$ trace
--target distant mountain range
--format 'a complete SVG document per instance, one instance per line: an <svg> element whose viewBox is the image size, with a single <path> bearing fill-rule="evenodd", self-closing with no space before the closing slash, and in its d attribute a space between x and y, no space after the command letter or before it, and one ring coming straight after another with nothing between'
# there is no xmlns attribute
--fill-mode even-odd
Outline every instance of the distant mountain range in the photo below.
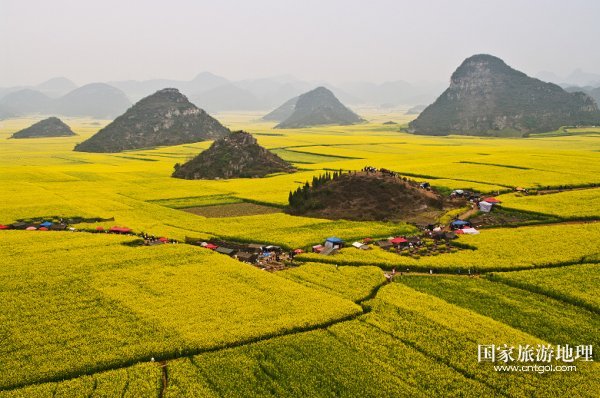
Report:
<svg viewBox="0 0 600 398"><path fill-rule="evenodd" d="M58 77L33 86L0 87L0 118L34 114L52 114L64 116L88 116L102 118L113 118L122 113L133 103L159 90L169 87L176 88L185 95L197 106L211 113L229 111L262 111L275 108L284 102L316 87L323 86L332 91L339 100L345 104L353 106L362 105L389 108L400 106L412 107L416 105L432 103L445 88L446 82L429 82L411 83L400 80L380 83L362 82L349 82L333 85L320 81L305 81L287 75L264 78L233 81L209 72L202 72L190 80L156 79L137 81L133 80L121 81L111 81L78 87L75 83L65 77ZM573 86L597 98L591 91L600 86L600 75L577 70L563 78L551 72L540 72L537 76L544 81L551 81L571 91ZM98 96L100 85L104 83L102 95ZM72 93L68 98L62 98Z"/></svg>
<svg viewBox="0 0 600 398"><path fill-rule="evenodd" d="M600 106L600 87L596 87L586 86L582 87L576 86L567 86L569 87L565 87L565 90L569 92L579 92L577 91L583 92L587 94L594 99L599 106Z"/></svg>
<svg viewBox="0 0 600 398"><path fill-rule="evenodd" d="M578 86L583 87L585 86L600 87L600 74L586 72L580 69L576 69L567 76L562 77L552 72L546 71L539 72L536 77L543 81L555 83L563 87Z"/></svg>
<svg viewBox="0 0 600 398"><path fill-rule="evenodd" d="M252 111L272 109L286 101L318 86L324 86L333 92L338 99L347 104L392 107L401 105L408 106L434 101L436 95L444 86L440 83L411 84L401 81L378 84L362 82L351 82L335 86L322 82L310 82L297 79L291 76L279 76L267 78L232 81L208 72L202 72L189 81L164 79L156 79L140 81L111 81L104 83L94 83L80 87L64 77L54 78L35 86L24 86L0 88L0 118L6 117L35 114L53 114L67 116L84 116L113 118L122 113L134 102L166 87L176 88L190 99L197 106L210 112L237 111Z"/></svg>
<svg viewBox="0 0 600 398"><path fill-rule="evenodd" d="M0 115L19 116L37 114L52 114L64 116L84 116L98 118L113 118L122 113L132 104L122 91L112 86L102 83L93 83L76 88L57 98L53 98L39 90L28 88L19 89L5 94L0 100ZM51 91L56 94L65 90L66 86L60 89L55 87Z"/></svg>

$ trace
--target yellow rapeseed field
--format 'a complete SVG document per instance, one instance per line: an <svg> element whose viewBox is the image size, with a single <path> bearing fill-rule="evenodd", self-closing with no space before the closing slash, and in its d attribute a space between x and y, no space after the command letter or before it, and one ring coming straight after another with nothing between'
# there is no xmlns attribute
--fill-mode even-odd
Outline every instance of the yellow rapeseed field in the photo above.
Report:
<svg viewBox="0 0 600 398"><path fill-rule="evenodd" d="M560 395L583 396L596 389L597 365L583 366L582 371L567 375L499 374L476 362L477 343L541 344L556 336L538 325L558 323L555 308L562 308L585 333L578 334L571 328L555 331L569 341L592 335L581 320L597 316L597 301L587 292L598 288L596 280L600 234L597 203L600 180L600 142L597 130L575 129L523 139L413 136L399 130L413 116L365 109L358 112L370 121L354 126L331 126L279 131L253 113L215 115L230 128L250 131L264 145L295 165L297 173L250 179L192 181L170 178L175 163L184 162L210 146L209 142L107 154L72 152L73 147L110 121L64 118L78 135L70 137L15 140L7 137L40 118L0 120L0 225L34 217L62 217L115 218L110 221L77 225L77 229L118 226L182 241L187 237L261 243L308 250L329 236L352 240L416 234L418 229L406 223L339 221L292 216L279 211L287 202L289 192L327 170L356 170L368 165L387 168L440 189L472 189L501 198L504 207L589 221L511 228L482 229L480 235L459 237L459 251L417 258L375 249L367 252L349 247L330 257L307 253L295 258L303 265L273 274L210 251L181 243L146 247L128 245L135 237L81 232L0 231L0 397L103 396L316 396L334 393L340 396L425 396ZM206 207L249 202L273 207L274 213L224 217L203 217L183 211L188 207ZM384 269L435 271L427 282L385 283ZM489 281L434 283L438 273L457 273L461 274L494 271ZM531 196L510 193L517 186L536 190L582 188L561 193ZM504 289L511 311L481 304ZM517 302L538 303L544 308L537 323L526 319L529 310ZM462 285L471 302L454 293ZM542 267L533 271L502 272ZM400 125L382 124L391 119Z"/></svg>

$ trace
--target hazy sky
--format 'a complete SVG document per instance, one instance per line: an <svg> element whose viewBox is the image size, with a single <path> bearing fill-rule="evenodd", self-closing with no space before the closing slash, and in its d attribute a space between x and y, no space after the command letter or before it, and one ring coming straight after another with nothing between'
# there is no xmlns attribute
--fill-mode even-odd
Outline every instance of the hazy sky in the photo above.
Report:
<svg viewBox="0 0 600 398"><path fill-rule="evenodd" d="M600 35L600 0L450 0L446 1L354 0L253 0L249 1L123 0L88 1L84 0L0 0L0 86L34 84L54 76L66 76L81 84L97 81L156 78L190 79L201 71L208 71L232 79L254 78L288 74L307 80L348 81L424 80L445 81L465 57L483 52L499 56L512 66L529 74L549 71L565 76L576 68L600 74L600 53L597 48Z"/></svg>

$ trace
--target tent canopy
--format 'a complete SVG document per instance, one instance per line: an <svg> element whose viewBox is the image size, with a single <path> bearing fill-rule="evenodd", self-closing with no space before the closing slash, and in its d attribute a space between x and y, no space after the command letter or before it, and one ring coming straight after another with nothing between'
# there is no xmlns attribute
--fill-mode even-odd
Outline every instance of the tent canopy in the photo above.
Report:
<svg viewBox="0 0 600 398"><path fill-rule="evenodd" d="M501 201L496 198L492 197L487 197L489 198L484 198L484 201L490 203L494 204L499 203L501 203Z"/></svg>
<svg viewBox="0 0 600 398"><path fill-rule="evenodd" d="M397 244L404 243L408 242L407 239L401 237L397 237L392 239L389 241L393 244Z"/></svg>
<svg viewBox="0 0 600 398"><path fill-rule="evenodd" d="M236 251L233 249L223 247L219 247L215 249L217 250L216 251L220 253L230 255L234 253Z"/></svg>
<svg viewBox="0 0 600 398"><path fill-rule="evenodd" d="M480 211L485 212L490 212L493 206L493 204L485 201L481 201L480 203L479 201L479 207Z"/></svg>
<svg viewBox="0 0 600 398"><path fill-rule="evenodd" d="M110 232L127 233L131 232L132 231L131 229L126 227L121 227L115 226L110 229Z"/></svg>
<svg viewBox="0 0 600 398"><path fill-rule="evenodd" d="M388 240L381 240L376 242L377 246L382 247L388 247L392 246L392 243Z"/></svg>
<svg viewBox="0 0 600 398"><path fill-rule="evenodd" d="M53 223L48 221L46 221L40 224L41 227L45 227L47 228L53 225Z"/></svg>
<svg viewBox="0 0 600 398"><path fill-rule="evenodd" d="M451 223L452 226L460 226L469 225L471 224L467 221L461 220L456 220Z"/></svg>
<svg viewBox="0 0 600 398"><path fill-rule="evenodd" d="M326 239L326 241L335 244L341 244L345 242L341 239L336 237L330 237Z"/></svg>

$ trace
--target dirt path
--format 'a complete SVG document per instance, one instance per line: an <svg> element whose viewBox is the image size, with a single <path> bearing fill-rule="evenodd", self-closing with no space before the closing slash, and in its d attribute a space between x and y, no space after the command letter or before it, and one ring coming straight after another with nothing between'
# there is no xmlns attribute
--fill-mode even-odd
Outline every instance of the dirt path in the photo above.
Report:
<svg viewBox="0 0 600 398"><path fill-rule="evenodd" d="M162 372L161 380L162 378L162 388L160 394L160 398L163 398L165 395L167 390L168 384L167 363L166 359L158 363L161 368Z"/></svg>
<svg viewBox="0 0 600 398"><path fill-rule="evenodd" d="M590 186L586 187L565 188L559 189L554 189L538 190L538 195L546 195L559 193L564 192L576 191L581 190L597 189L600 187L596 186Z"/></svg>
<svg viewBox="0 0 600 398"><path fill-rule="evenodd" d="M479 210L477 208L473 208L463 213L457 217L461 220L465 220L473 215L477 214Z"/></svg>

